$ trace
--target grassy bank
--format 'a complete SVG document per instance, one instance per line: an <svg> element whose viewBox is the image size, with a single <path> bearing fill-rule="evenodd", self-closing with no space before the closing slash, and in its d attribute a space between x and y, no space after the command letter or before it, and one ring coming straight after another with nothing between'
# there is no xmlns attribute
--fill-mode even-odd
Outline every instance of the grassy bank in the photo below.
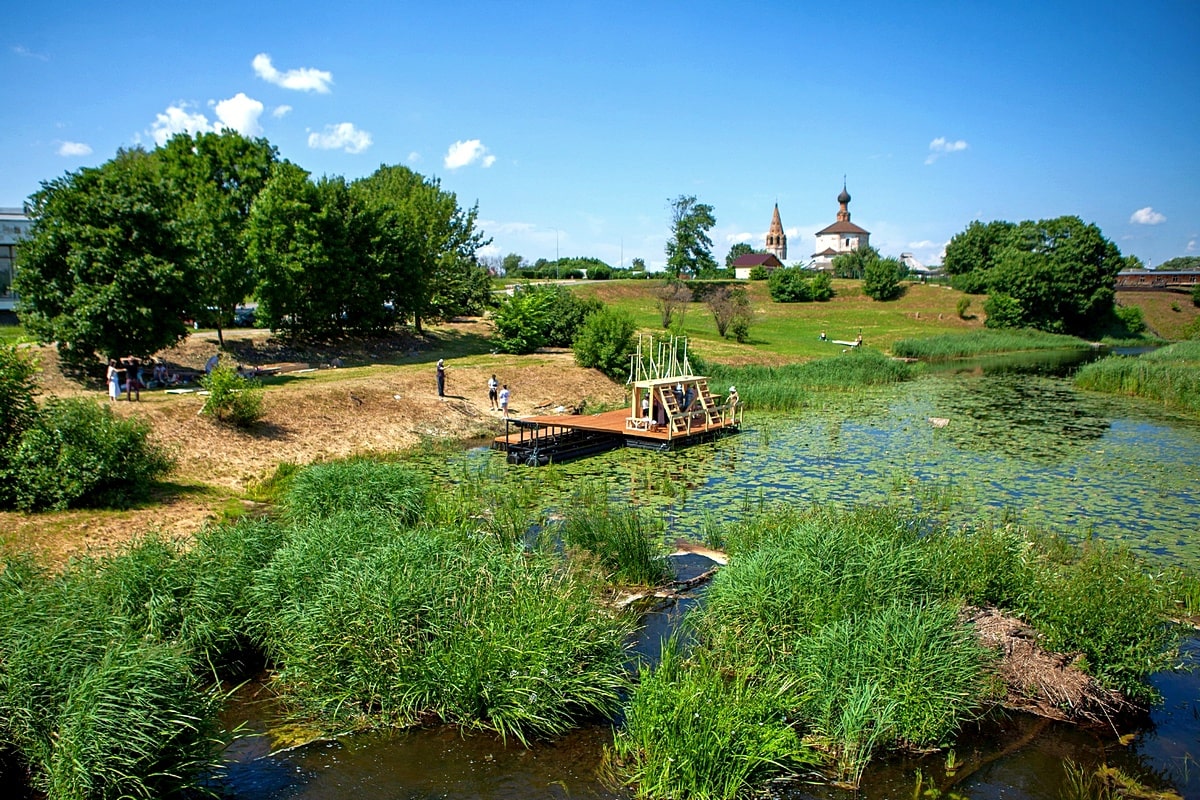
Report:
<svg viewBox="0 0 1200 800"><path fill-rule="evenodd" d="M295 713L331 730L405 725L435 719L520 738L558 734L585 718L612 715L627 684L624 647L633 621L603 610L604 582L592 559L566 558L557 547L531 548L478 524L475 507L430 499L426 476L410 467L357 460L325 464L289 475L274 488L283 503L275 517L215 526L200 532L188 550L166 540L145 539L114 557L77 562L58 575L39 570L27 561L8 561L0 574L0 749L29 772L31 788L51 798L157 797L200 786L218 751L216 716L223 698L216 687L269 664L274 688ZM529 511L509 529L530 530L534 519Z"/></svg>
<svg viewBox="0 0 1200 800"><path fill-rule="evenodd" d="M1114 356L1083 366L1075 376L1076 386L1088 390L1146 398L1167 406L1195 413L1200 412L1200 341L1184 341L1138 357Z"/></svg>
<svg viewBox="0 0 1200 800"><path fill-rule="evenodd" d="M1047 333L1030 329L1014 330L980 329L967 332L945 333L929 337L900 339L893 343L891 349L893 355L904 358L945 359L996 353L1048 349L1081 349L1090 346L1084 340L1071 336Z"/></svg>
<svg viewBox="0 0 1200 800"><path fill-rule="evenodd" d="M614 741L615 758L627 767L626 777L649 796L730 798L754 790L770 778L815 763L832 782L855 786L871 757L883 750L921 750L951 746L962 723L987 712L1000 698L993 665L997 655L982 646L964 622L964 607L997 606L1032 622L1048 644L1062 652L1083 652L1090 675L1144 703L1154 698L1145 676L1169 665L1178 633L1165 622L1187 581L1153 572L1122 549L1093 545L1078 549L1014 529L928 530L926 522L884 509L847 513L770 511L727 530L731 561L710 587L704 607L688 615L691 651L670 650L659 668L647 671L630 700L626 727Z"/></svg>

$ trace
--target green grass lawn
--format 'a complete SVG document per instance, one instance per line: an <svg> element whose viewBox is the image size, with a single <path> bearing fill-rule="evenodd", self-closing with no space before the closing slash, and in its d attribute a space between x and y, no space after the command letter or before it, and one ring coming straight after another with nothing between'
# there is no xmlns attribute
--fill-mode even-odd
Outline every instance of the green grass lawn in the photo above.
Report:
<svg viewBox="0 0 1200 800"><path fill-rule="evenodd" d="M828 302L784 304L771 301L765 282L746 282L754 312L748 345L719 337L711 314L703 303L688 303L682 325L695 346L709 359L733 364L760 361L784 362L833 356L844 348L833 340L852 341L861 332L866 347L887 352L898 339L917 338L982 329L982 296L972 296L965 320L956 315L956 304L963 293L943 286L911 284L899 300L879 303L862 294L860 281L835 279L836 296ZM630 313L643 330L662 331L660 316L653 293L663 282L626 280L588 283L574 288L581 296L598 298ZM825 331L828 341L820 341L820 332Z"/></svg>

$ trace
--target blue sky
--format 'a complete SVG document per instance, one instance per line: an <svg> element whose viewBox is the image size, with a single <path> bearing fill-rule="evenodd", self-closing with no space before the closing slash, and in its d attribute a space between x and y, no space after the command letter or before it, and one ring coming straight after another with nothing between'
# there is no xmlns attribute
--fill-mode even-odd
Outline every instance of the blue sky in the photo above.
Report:
<svg viewBox="0 0 1200 800"><path fill-rule="evenodd" d="M938 263L944 243L973 219L1014 221L1074 214L1097 225L1123 250L1155 266L1176 255L1200 255L1200 2L805 3L801 2L406 3L224 2L126 5L49 1L20 3L6 11L0 39L5 103L0 135L0 206L17 206L45 180L110 159L119 147L150 146L173 131L227 126L271 140L283 156L314 173L358 178L385 164L404 164L437 179L466 206L476 203L494 255L516 252L525 257L592 256L627 266L634 256L660 266L669 229L669 199L685 193L715 207L714 251L719 261L738 240L761 247L776 201L789 239L789 262L808 260L816 231L833 221L845 174L854 218L886 256L912 252L925 263Z"/></svg>

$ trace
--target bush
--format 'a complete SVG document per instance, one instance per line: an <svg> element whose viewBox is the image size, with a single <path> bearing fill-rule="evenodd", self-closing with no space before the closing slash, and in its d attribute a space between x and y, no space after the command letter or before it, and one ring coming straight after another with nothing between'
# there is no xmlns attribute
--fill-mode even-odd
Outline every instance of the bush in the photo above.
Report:
<svg viewBox="0 0 1200 800"><path fill-rule="evenodd" d="M149 441L149 425L140 419L118 419L109 408L87 399L50 400L35 424L27 430L10 456L7 480L14 495L14 505L23 510L63 509L72 507L125 506L146 497L153 480L170 470L171 462L163 450Z"/></svg>
<svg viewBox="0 0 1200 800"><path fill-rule="evenodd" d="M201 413L222 422L239 427L249 427L262 418L264 411L261 385L245 378L238 373L237 369L226 363L221 363L206 376L200 379L200 383L209 393L202 408Z"/></svg>
<svg viewBox="0 0 1200 800"><path fill-rule="evenodd" d="M749 276L749 280L756 281L760 281L768 279L768 271L762 265L758 265L750 269Z"/></svg>
<svg viewBox="0 0 1200 800"><path fill-rule="evenodd" d="M634 335L637 325L626 311L610 308L603 308L587 318L575 341L574 350L576 363L585 368L596 368L614 380L624 380L630 372L630 359L634 351Z"/></svg>
<svg viewBox="0 0 1200 800"><path fill-rule="evenodd" d="M600 308L603 303L594 299L586 300L578 298L566 287L554 285L523 285L514 288L513 294L504 300L493 313L498 345L503 352L518 354L530 353L543 346L570 347L587 316Z"/></svg>
<svg viewBox="0 0 1200 800"><path fill-rule="evenodd" d="M1006 294L997 293L989 296L984 305L984 310L987 315L985 325L990 328L1010 328L1023 327L1024 312L1018 300Z"/></svg>
<svg viewBox="0 0 1200 800"><path fill-rule="evenodd" d="M0 454L6 453L11 445L20 439L21 435L37 419L38 411L35 397L37 393L34 380L35 366L31 358L13 345L0 346Z"/></svg>
<svg viewBox="0 0 1200 800"><path fill-rule="evenodd" d="M893 300L901 296L903 289L900 280L907 270L901 262L893 258L880 258L867 261L864 267L863 286L863 292L876 301L886 301Z"/></svg>
<svg viewBox="0 0 1200 800"><path fill-rule="evenodd" d="M1193 289L1191 293L1192 301L1194 306L1200 307L1200 284L1197 284Z"/></svg>
<svg viewBox="0 0 1200 800"><path fill-rule="evenodd" d="M1114 313L1119 325L1123 329L1120 333L1124 336L1136 336L1145 332L1147 328L1142 309L1136 306L1127 306L1115 305Z"/></svg>
<svg viewBox="0 0 1200 800"><path fill-rule="evenodd" d="M811 284L801 269L792 267L773 271L768 280L768 289L772 300L783 303L802 302L807 302L813 299Z"/></svg>
<svg viewBox="0 0 1200 800"><path fill-rule="evenodd" d="M956 314L961 319L966 319L968 310L971 302L970 298L964 295L965 296L960 297L956 303Z"/></svg>

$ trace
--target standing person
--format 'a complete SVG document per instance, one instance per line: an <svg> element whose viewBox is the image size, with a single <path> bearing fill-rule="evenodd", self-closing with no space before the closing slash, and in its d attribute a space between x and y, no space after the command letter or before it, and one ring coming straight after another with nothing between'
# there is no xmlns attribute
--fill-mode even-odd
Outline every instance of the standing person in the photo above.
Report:
<svg viewBox="0 0 1200 800"><path fill-rule="evenodd" d="M504 385L498 396L503 418L508 418L508 410L511 393L507 385Z"/></svg>
<svg viewBox="0 0 1200 800"><path fill-rule="evenodd" d="M118 369L116 359L109 359L106 375L110 400L114 401L119 399L121 394L121 374L122 370Z"/></svg>
<svg viewBox="0 0 1200 800"><path fill-rule="evenodd" d="M438 359L436 366L436 373L437 393L439 397L445 397L445 367L443 359Z"/></svg>
<svg viewBox="0 0 1200 800"><path fill-rule="evenodd" d="M499 410L498 393L498 386L499 386L496 375L494 373L488 381L488 396L491 409L492 411Z"/></svg>
<svg viewBox="0 0 1200 800"><path fill-rule="evenodd" d="M127 401L134 401L136 391L136 399L140 402L140 387L137 375L137 359L128 356L123 362L126 382L125 387Z"/></svg>

